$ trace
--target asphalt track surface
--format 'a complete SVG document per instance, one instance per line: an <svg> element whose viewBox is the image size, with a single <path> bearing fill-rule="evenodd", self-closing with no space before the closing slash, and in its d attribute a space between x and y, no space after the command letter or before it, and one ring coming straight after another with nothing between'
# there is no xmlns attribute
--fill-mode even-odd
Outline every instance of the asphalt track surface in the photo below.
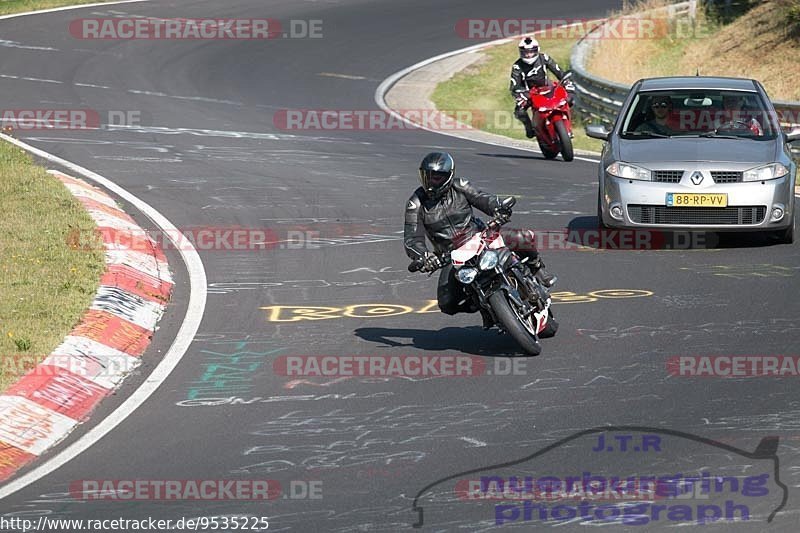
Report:
<svg viewBox="0 0 800 533"><path fill-rule="evenodd" d="M587 162L546 161L535 154L488 146L423 131L281 131L272 124L276 111L295 108L374 109L374 90L391 73L434 55L470 45L453 32L456 20L468 17L590 17L618 4L604 1L408 2L178 1L113 5L2 21L2 39L23 45L4 47L0 83L6 109L75 108L141 111L144 127L97 131L19 131L18 138L108 177L160 211L179 228L206 226L269 228L284 237L297 230L348 237L316 241L317 247L276 247L268 251L200 251L209 281L208 305L198 336L176 370L154 395L112 433L56 471L0 502L5 516L111 519L116 517L170 519L218 515L269 517L271 531L368 531L408 529L420 517L411 506L417 493L443 479L483 467L501 477L511 471L564 476L587 472L659 474L705 470L715 475L745 476L762 468L765 460L689 438L694 435L752 453L763 437L779 436L777 477L788 487L788 499L770 525L763 520L783 502L780 484L770 477L768 494L748 496L754 516L749 523L704 526L724 530L797 531L798 398L796 378L688 378L669 375L666 360L679 355L794 355L800 342L797 246L774 245L758 238L728 239L712 250L544 250L547 265L560 276L558 290L578 295L554 305L562 329L537 358L522 359L516 375L500 375L517 350L509 338L480 330L478 315L453 317L432 313L273 322L264 307L387 304L422 310L435 293L435 278L408 274L400 237L404 204L416 185L415 166L427 151L444 148L455 155L460 173L487 191L520 196L514 224L547 230L593 226L596 201L596 166ZM69 35L67 23L78 16L259 17L323 20L323 38L262 41L79 41ZM276 374L272 363L281 355L469 355L481 358L492 375L422 379L296 379ZM70 494L71 483L84 480L278 480L286 493L306 482L321 488L321 499L279 498L273 501L122 501L82 499ZM452 480L422 494L426 529L452 531L493 529L496 508L454 499ZM146 356L144 374L130 379L66 444L74 441L142 382L178 328L187 299L185 274L176 253L169 252L177 279L176 297ZM591 452L599 440L592 434L568 442L524 466L491 467L518 460L583 431L602 426L647 426L653 430L619 429L616 436L662 435L662 450ZM611 525L614 530L662 530L682 523L663 515L646 525ZM521 513L506 529L549 525ZM640 291L635 298L607 298L615 290ZM580 519L559 526L577 531Z"/></svg>

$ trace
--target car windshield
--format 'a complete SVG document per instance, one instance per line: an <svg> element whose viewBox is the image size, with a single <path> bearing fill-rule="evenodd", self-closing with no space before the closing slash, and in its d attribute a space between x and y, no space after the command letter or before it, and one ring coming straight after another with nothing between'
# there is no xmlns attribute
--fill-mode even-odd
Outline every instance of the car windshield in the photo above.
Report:
<svg viewBox="0 0 800 533"><path fill-rule="evenodd" d="M774 140L779 129L776 118L758 93L752 92L715 89L677 89L665 91L643 91L636 94L624 117L621 134L625 139L640 139L674 137L715 137L733 139Z"/></svg>

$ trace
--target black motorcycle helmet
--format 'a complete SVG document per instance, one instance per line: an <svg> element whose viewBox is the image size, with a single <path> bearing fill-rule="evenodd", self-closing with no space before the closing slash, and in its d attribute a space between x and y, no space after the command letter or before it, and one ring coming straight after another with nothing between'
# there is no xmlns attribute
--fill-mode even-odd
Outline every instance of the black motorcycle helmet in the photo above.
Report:
<svg viewBox="0 0 800 533"><path fill-rule="evenodd" d="M432 197L438 197L446 193L452 185L455 172L455 165L454 160L450 154L442 152L433 152L425 156L420 165L419 172L420 181L425 192Z"/></svg>

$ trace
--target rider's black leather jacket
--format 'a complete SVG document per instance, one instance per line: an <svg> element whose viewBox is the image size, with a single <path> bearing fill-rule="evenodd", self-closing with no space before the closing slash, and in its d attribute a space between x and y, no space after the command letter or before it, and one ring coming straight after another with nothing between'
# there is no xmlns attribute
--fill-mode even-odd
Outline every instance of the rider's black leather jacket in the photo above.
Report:
<svg viewBox="0 0 800 533"><path fill-rule="evenodd" d="M565 73L553 59L548 55L541 52L535 62L531 64L526 63L520 58L512 65L510 89L512 96L516 96L521 93L527 97L531 88L545 85L548 83L546 70L549 69L560 81Z"/></svg>
<svg viewBox="0 0 800 533"><path fill-rule="evenodd" d="M422 187L416 190L409 200L405 211L404 244L407 255L413 260L421 259L428 250L425 240L426 235L433 244L437 254L452 251L455 240L458 246L475 233L485 228L484 224L473 216L473 206L491 217L500 205L499 197L479 191L463 178L456 178L451 188L440 198L429 198Z"/></svg>

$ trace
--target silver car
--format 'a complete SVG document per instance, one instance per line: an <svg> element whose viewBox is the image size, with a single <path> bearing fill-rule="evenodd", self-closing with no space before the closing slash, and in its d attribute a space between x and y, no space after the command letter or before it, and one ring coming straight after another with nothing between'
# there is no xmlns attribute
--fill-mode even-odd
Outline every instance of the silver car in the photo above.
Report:
<svg viewBox="0 0 800 533"><path fill-rule="evenodd" d="M774 108L761 84L754 80L714 77L672 77L639 80L632 88L610 133L601 126L587 126L588 136L608 141L604 147L599 173L598 218L601 226L617 228L656 228L664 230L745 231L771 232L787 244L794 240L794 185L797 168L788 144L800 139L800 129L788 134L782 131Z"/></svg>

